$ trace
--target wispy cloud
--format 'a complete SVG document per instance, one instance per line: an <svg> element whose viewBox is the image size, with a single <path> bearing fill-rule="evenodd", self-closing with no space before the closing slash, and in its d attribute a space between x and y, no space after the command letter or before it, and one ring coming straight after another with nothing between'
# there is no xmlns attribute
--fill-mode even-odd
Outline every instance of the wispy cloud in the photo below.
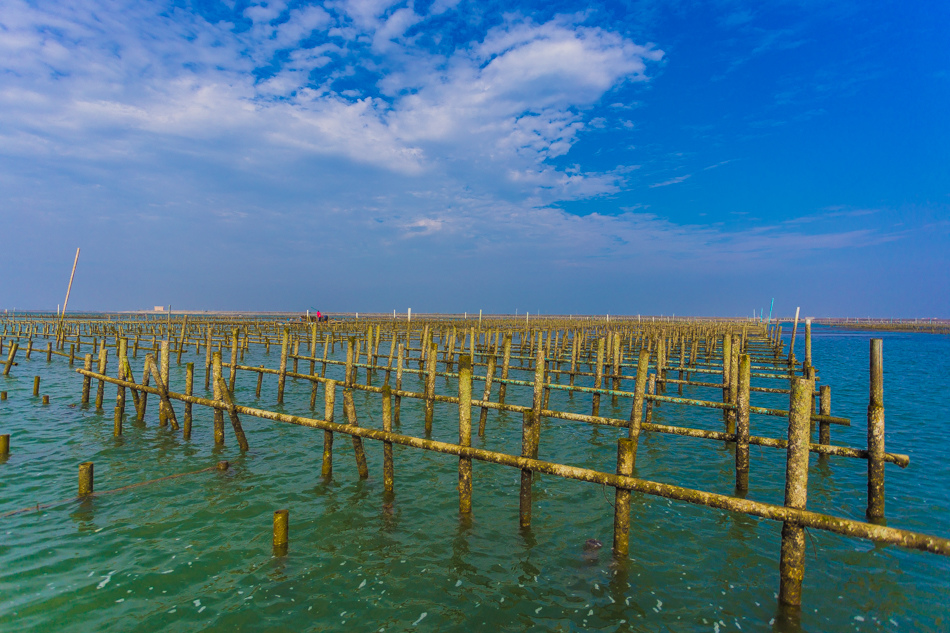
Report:
<svg viewBox="0 0 950 633"><path fill-rule="evenodd" d="M665 181L654 183L649 185L650 188L664 187L680 183L686 180L691 177L691 174L675 177Z"/></svg>

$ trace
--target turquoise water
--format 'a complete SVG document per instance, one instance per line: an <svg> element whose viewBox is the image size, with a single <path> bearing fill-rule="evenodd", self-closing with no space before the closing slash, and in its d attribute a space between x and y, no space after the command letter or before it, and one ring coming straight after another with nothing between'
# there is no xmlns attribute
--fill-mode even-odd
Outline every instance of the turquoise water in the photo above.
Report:
<svg viewBox="0 0 950 633"><path fill-rule="evenodd" d="M106 415L78 406L81 381L60 356L47 363L42 353L25 362L21 353L10 378L0 380L10 399L0 404L0 433L11 433L11 455L0 467L0 513L74 496L79 462L94 461L97 491L231 462L228 472L212 471L0 519L0 631L403 631L486 630L705 631L764 630L775 626L780 523L634 494L629 564L620 569L610 560L613 490L537 474L532 529L518 529L518 471L475 461L472 523L458 521L457 458L395 446L396 498L383 498L381 445L366 440L370 479L358 480L350 439L336 436L333 481L321 480L322 431L242 417L252 450L241 456L228 426L226 447L213 448L211 413L196 407L192 441L158 426L154 395L145 426L127 422L122 439L111 436L115 387L106 387ZM950 559L810 530L800 626L805 631L946 631L950 626ZM888 451L911 455L909 469L886 465L888 525L950 537L950 466L946 439L950 428L950 336L883 334ZM815 328L813 359L823 383L831 385L833 414L852 418L851 428L832 426L832 443L865 447L869 333ZM734 492L734 459L731 449L713 441L652 434L641 439L636 476L726 494ZM861 460L811 457L808 509L863 520L866 503L866 463ZM547 419L542 426L539 458L613 472L620 430ZM288 380L285 407L276 407L276 376L265 377L261 399L254 398L256 375L238 375L237 402L308 416L310 383ZM749 498L776 503L783 502L784 451L753 447ZM486 438L472 438L475 446L516 453L521 450L520 416L490 413ZM721 415L714 411L665 405L654 412L654 421L721 430ZM270 548L273 510L290 509L290 554L275 559ZM437 404L433 439L457 442L457 407ZM361 425L380 427L379 396L355 394ZM423 435L421 404L403 400L401 433ZM590 397L553 391L549 408L590 412ZM780 437L786 430L783 418L752 416L752 434ZM627 418L630 403L603 398L602 414ZM279 351L246 355L244 364L277 366ZM753 405L786 407L787 396L753 393ZM41 393L52 397L47 407L31 396L33 375L42 375ZM720 400L722 391L687 387L685 395ZM172 364L172 387L182 391L185 367ZM511 386L508 402L528 403L528 391ZM591 537L605 543L601 550L584 551ZM405 388L421 390L414 377L406 376ZM439 379L440 394L455 388ZM330 368L327 376L341 378L343 370ZM132 363L140 376L142 355Z"/></svg>

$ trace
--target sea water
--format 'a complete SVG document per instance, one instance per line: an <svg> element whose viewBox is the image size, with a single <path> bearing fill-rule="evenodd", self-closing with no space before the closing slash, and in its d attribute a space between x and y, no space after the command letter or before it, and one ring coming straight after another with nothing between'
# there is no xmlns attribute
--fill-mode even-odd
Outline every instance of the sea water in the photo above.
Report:
<svg viewBox="0 0 950 633"><path fill-rule="evenodd" d="M475 461L472 520L458 520L457 457L395 446L395 498L383 496L381 444L364 439L371 477L358 479L350 437L335 435L333 480L321 479L323 431L241 416L251 449L241 455L228 423L224 448L214 447L211 411L196 405L192 440L157 424L157 397L151 395L144 425L127 419L122 438L112 437L115 386L107 386L103 414L80 405L81 379L62 358L35 351L0 381L10 398L0 404L0 433L11 434L11 454L0 466L0 513L75 497L78 463L93 461L97 492L228 462L229 467L0 518L0 631L581 631L761 631L776 627L780 523L634 493L632 501L629 562L619 567L611 559L613 489L536 473L531 529L518 529L518 470ZM950 629L950 558L808 529L800 629L807 631L945 631ZM950 336L883 333L884 365L887 451L910 455L909 468L885 465L887 525L950 538ZM812 347L821 385L831 385L833 415L851 418L851 427L832 425L832 444L866 448L869 337L867 332L815 327ZM645 432L639 444L636 477L724 494L734 494L733 447L709 440ZM811 455L807 509L862 521L866 507L866 461ZM621 429L546 419L542 424L539 459L613 472ZM239 372L234 399L240 404L322 418L322 386L316 414L309 409L310 383L288 378L284 406L276 406L276 375L266 375L260 399L255 397L256 373ZM783 503L785 451L752 446L749 499ZM473 446L517 454L521 444L521 415L491 411L485 438L473 437ZM721 411L664 404L653 411L656 422L722 431ZM271 544L273 511L284 508L290 511L290 553L275 558ZM457 442L457 406L437 403L432 438ZM354 393L360 425L381 428L379 394ZM196 361L196 395L204 396L203 353L196 359L193 347L171 371L172 390L183 391L185 362ZM422 402L403 398L400 433L423 436ZM553 390L549 408L590 413L591 396ZM787 419L752 415L752 435L784 437ZM253 346L243 364L277 367L280 348ZM628 418L631 401L604 396L600 414ZM787 408L788 395L752 393L753 405ZM684 396L721 401L721 389L686 387ZM510 386L507 402L530 403L529 389ZM31 395L34 374L42 376L41 393L51 396L47 407ZM403 388L422 391L420 379L407 373ZM439 378L436 391L451 395L455 386ZM342 367L329 366L327 377L342 378ZM778 381L754 378L753 385L777 386ZM584 546L590 538L603 542L601 550ZM131 363L139 377L144 353Z"/></svg>

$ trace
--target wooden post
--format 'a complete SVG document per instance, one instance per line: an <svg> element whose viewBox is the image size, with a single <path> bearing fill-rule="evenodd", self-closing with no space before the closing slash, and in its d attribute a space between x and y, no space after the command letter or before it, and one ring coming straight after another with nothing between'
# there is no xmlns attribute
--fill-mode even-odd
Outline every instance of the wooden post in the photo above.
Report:
<svg viewBox="0 0 950 633"><path fill-rule="evenodd" d="M105 375L108 359L108 349L106 348L104 338L99 350L98 371L99 375ZM98 382L95 404L96 411L101 411L104 397L104 392L105 382L101 378Z"/></svg>
<svg viewBox="0 0 950 633"><path fill-rule="evenodd" d="M810 414L813 395L814 383L804 378L792 378L791 385L786 476L785 503L787 507L802 510L806 509L809 453L809 438ZM801 524L791 521L784 521L782 531L780 566L780 580L779 601L784 605L799 607L801 603L801 593L804 574L805 552L805 538L804 529Z"/></svg>
<svg viewBox="0 0 950 633"><path fill-rule="evenodd" d="M287 554L289 545L289 511L285 509L274 511L273 526L273 548L274 556L283 556Z"/></svg>
<svg viewBox="0 0 950 633"><path fill-rule="evenodd" d="M5 376L9 375L10 370L14 363L14 360L19 346L17 341L15 341L11 344L7 359L4 365L3 375Z"/></svg>
<svg viewBox="0 0 950 633"><path fill-rule="evenodd" d="M79 465L79 477L78 492L79 496L87 496L92 494L94 489L94 466L92 462L84 462Z"/></svg>
<svg viewBox="0 0 950 633"><path fill-rule="evenodd" d="M33 391L32 395L35 397L39 396L41 377L37 375L34 377L33 386Z"/></svg>
<svg viewBox="0 0 950 633"><path fill-rule="evenodd" d="M499 387L499 404L505 404L507 385L504 381L508 379L510 365L511 353L512 336L510 332L505 334L503 346L503 361L501 377L502 381Z"/></svg>
<svg viewBox="0 0 950 633"><path fill-rule="evenodd" d="M403 344L399 343L397 350L396 388L397 393L402 389L402 382L404 358L405 349ZM397 394L394 399L394 412L393 410L394 423L398 426L400 423L400 415L401 397Z"/></svg>
<svg viewBox="0 0 950 633"><path fill-rule="evenodd" d="M471 412L472 388L472 358L468 355L461 355L459 361L459 380L458 384L459 410L459 445L467 447L471 446L471 433L472 429ZM460 456L458 473L459 511L463 517L472 513L472 462L471 458Z"/></svg>
<svg viewBox="0 0 950 633"><path fill-rule="evenodd" d="M192 403L186 401L184 405L183 439L190 440L192 428ZM185 395L189 396L193 395L194 371L194 362L186 363Z"/></svg>
<svg viewBox="0 0 950 633"><path fill-rule="evenodd" d="M392 442L383 441L383 468L384 492L391 494L394 488L394 477L393 454ZM392 394L391 389L388 385L384 385L382 389L382 402L383 430L387 432L392 432Z"/></svg>
<svg viewBox="0 0 950 633"><path fill-rule="evenodd" d="M333 432L328 430L324 430L324 439L322 469L322 477L328 480L332 477L332 456ZM324 386L324 399L325 403L324 420L328 422L333 422L335 403L335 391L337 382L334 380L327 380Z"/></svg>
<svg viewBox="0 0 950 633"><path fill-rule="evenodd" d="M283 329L281 347L281 354L278 377L278 390L277 405L283 404L284 398L284 392L287 368L287 360L289 348L289 327L285 326Z"/></svg>
<svg viewBox="0 0 950 633"><path fill-rule="evenodd" d="M10 434L2 434L0 437L0 457L5 457L9 455L10 441Z"/></svg>
<svg viewBox="0 0 950 633"><path fill-rule="evenodd" d="M597 342L597 350L594 387L598 389L602 387L603 381L603 370L605 346L605 338L599 338ZM592 397L592 416L599 416L601 394L595 392Z"/></svg>
<svg viewBox="0 0 950 633"><path fill-rule="evenodd" d="M231 332L231 344L230 367L230 371L228 385L228 389L233 392L235 385L237 370L238 353L239 343L239 329L235 327Z"/></svg>
<svg viewBox="0 0 950 633"><path fill-rule="evenodd" d="M615 487L615 507L613 542L613 554L616 559L626 559L629 553L630 501L630 490L619 487ZM627 438L618 438L617 475L632 476L633 472L636 448L635 440Z"/></svg>
<svg viewBox="0 0 950 633"><path fill-rule="evenodd" d="M162 387L157 383L161 383L166 391L169 389L170 361L170 349L168 340L165 339L160 342L160 381L156 378L157 386ZM170 404L166 398L161 400L159 407L159 416L160 426L165 426L170 418L174 416L174 412L170 410ZM178 429L177 424L172 427Z"/></svg>
<svg viewBox="0 0 950 633"><path fill-rule="evenodd" d="M831 401L830 386L824 385L819 388L819 413L822 415L831 415ZM819 444L830 445L830 423L826 422L819 422Z"/></svg>
<svg viewBox="0 0 950 633"><path fill-rule="evenodd" d="M868 502L866 515L869 520L883 519L885 514L884 456L885 450L885 418L883 402L883 339L870 339L870 393L868 411L867 437L868 441Z"/></svg>
<svg viewBox="0 0 950 633"><path fill-rule="evenodd" d="M221 353L218 351L212 354L212 377L213 399L216 401L220 401L222 397L220 388L222 372ZM216 446L223 446L225 441L224 434L224 425L223 412L221 408L215 406L214 413L214 442Z"/></svg>
<svg viewBox="0 0 950 633"><path fill-rule="evenodd" d="M736 475L736 490L740 493L748 492L748 483L750 463L749 443L750 427L750 387L751 363L749 355L743 354L739 356L738 369L738 386L736 420L736 444L735 453Z"/></svg>
<svg viewBox="0 0 950 633"><path fill-rule="evenodd" d="M730 365L732 357L732 339L731 335L727 333L722 337L722 381L723 385L722 392L722 401L727 404L731 402L731 378L732 374ZM725 430L729 434L730 419L729 410L723 409L722 413Z"/></svg>
<svg viewBox="0 0 950 633"><path fill-rule="evenodd" d="M493 354L488 357L487 364L485 385L482 400L486 402L490 401L491 391L496 365L496 358ZM481 438L485 435L488 411L488 407L481 407L479 421L478 434Z"/></svg>
<svg viewBox="0 0 950 633"><path fill-rule="evenodd" d="M648 350L641 348L639 354L634 391L634 397L629 422L629 438L632 443L632 460L631 469L635 465L640 431L643 417L644 401L644 394L647 386L650 354Z"/></svg>
<svg viewBox="0 0 950 633"><path fill-rule="evenodd" d="M434 412L434 403L436 372L437 354L437 346L433 343L430 347L426 359L425 397L424 412L425 433L427 437L431 434Z"/></svg>
<svg viewBox="0 0 950 633"><path fill-rule="evenodd" d="M520 504L520 527L525 528L530 527L532 498L532 471L528 469L521 469ZM522 456L537 459L538 445L533 440L538 436L534 428L538 423L532 411L523 411Z"/></svg>
<svg viewBox="0 0 950 633"><path fill-rule="evenodd" d="M808 376L808 371L812 366L812 320L810 317L805 319L805 357L803 369L803 375Z"/></svg>
<svg viewBox="0 0 950 633"><path fill-rule="evenodd" d="M360 479L367 479L369 475L367 463L361 437L353 434L352 438L356 463ZM359 426L351 389L344 389L344 411L348 424L355 426Z"/></svg>

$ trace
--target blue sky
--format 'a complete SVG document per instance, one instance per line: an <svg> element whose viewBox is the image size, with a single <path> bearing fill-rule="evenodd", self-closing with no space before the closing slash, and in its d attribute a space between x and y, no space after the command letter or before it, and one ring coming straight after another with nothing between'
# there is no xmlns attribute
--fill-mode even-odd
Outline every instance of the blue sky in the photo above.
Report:
<svg viewBox="0 0 950 633"><path fill-rule="evenodd" d="M0 308L54 309L62 300L76 246L83 247L69 308L123 310L163 304L182 309L416 311L749 315L775 299L776 313L822 316L950 317L950 46L950 4L943 2L513 2L342 0L330 2L130 2L108 0L36 3L0 0L0 217L2 229Z"/></svg>

